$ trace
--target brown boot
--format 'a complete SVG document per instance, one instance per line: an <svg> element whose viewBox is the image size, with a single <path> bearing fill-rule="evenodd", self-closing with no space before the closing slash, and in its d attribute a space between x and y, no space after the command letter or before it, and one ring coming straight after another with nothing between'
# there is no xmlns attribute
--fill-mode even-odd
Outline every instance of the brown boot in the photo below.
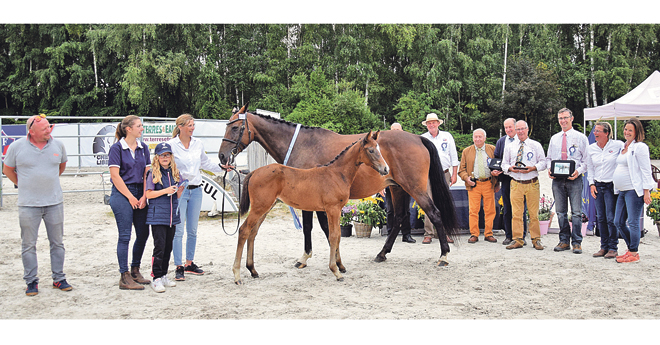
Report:
<svg viewBox="0 0 660 345"><path fill-rule="evenodd" d="M541 242L540 238L535 238L537 239L532 239L533 247L537 250L543 250L544 248L544 247Z"/></svg>
<svg viewBox="0 0 660 345"><path fill-rule="evenodd" d="M144 290L144 286L137 284L133 279L130 272L125 272L120 275L122 276L121 277L119 283L119 288L123 290Z"/></svg>
<svg viewBox="0 0 660 345"><path fill-rule="evenodd" d="M135 282L145 285L150 284L150 281L144 278L139 271L139 267L131 267L131 273L130 271L131 276Z"/></svg>

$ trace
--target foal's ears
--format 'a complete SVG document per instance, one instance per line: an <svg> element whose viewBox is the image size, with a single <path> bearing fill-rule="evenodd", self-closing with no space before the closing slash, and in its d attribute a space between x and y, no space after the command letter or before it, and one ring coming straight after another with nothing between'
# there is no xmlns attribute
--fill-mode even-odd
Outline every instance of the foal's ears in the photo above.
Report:
<svg viewBox="0 0 660 345"><path fill-rule="evenodd" d="M364 137L363 142L362 144L365 145L368 143L370 136L375 141L377 140L380 132L380 130L374 133L370 130L370 132Z"/></svg>

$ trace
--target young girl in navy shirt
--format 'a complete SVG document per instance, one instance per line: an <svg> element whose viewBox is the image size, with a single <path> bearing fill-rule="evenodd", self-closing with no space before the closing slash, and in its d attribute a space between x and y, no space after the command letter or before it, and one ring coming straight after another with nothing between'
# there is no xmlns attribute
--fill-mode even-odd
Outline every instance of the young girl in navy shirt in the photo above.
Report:
<svg viewBox="0 0 660 345"><path fill-rule="evenodd" d="M154 244L152 259L152 271L153 281L150 285L155 292L164 292L166 287L173 287L177 284L167 278L168 266L172 250L172 245L176 227L180 220L178 213L178 199L183 189L181 176L176 166L170 145L166 143L159 143L155 149L155 156L152 163L152 169L148 172L145 185L145 194L149 202L147 214L147 224L151 225Z"/></svg>

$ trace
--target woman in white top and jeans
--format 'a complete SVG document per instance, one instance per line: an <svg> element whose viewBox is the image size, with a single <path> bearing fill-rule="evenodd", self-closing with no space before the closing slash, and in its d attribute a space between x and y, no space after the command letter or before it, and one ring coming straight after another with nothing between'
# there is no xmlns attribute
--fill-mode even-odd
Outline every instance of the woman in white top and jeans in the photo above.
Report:
<svg viewBox="0 0 660 345"><path fill-rule="evenodd" d="M617 166L613 176L614 189L619 191L614 221L617 228L627 245L628 251L623 255L615 257L618 263L634 262L639 260L638 248L641 235L640 223L639 219L645 202L648 206L651 202L650 191L655 184L651 174L651 168L649 148L643 141L645 137L641 122L634 118L626 121L624 129L624 136L626 140L624 147L617 159Z"/></svg>
<svg viewBox="0 0 660 345"><path fill-rule="evenodd" d="M591 195L595 198L596 211L597 215L597 224L600 235L600 250L592 255L595 257L603 257L606 259L614 259L618 254L618 231L614 223L614 219L616 204L616 196L614 193L613 174L618 165L616 161L624 145L622 141L610 139L612 132L610 124L606 122L597 122L594 127L595 142L588 146L587 151L586 162Z"/></svg>
<svg viewBox="0 0 660 345"><path fill-rule="evenodd" d="M212 163L206 155L202 142L196 138L192 137L195 127L194 118L189 114L183 114L177 118L175 128L173 132L173 139L168 141L172 148L176 164L184 180L188 180L188 185L183 192L179 200L179 213L181 221L176 227L173 243L173 252L174 262L176 266L175 279L179 281L185 280L184 272L199 275L205 274L203 270L193 263L196 245L198 220L200 215L203 192L200 186L202 182L201 169L217 173L224 172L219 166ZM186 260L184 268L182 258L182 242L184 230L187 234L186 247Z"/></svg>

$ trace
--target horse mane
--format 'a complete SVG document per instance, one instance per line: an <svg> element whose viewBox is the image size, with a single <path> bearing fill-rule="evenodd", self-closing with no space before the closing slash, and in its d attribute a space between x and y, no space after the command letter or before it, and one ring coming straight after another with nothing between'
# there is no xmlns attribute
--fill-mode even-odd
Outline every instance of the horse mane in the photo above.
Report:
<svg viewBox="0 0 660 345"><path fill-rule="evenodd" d="M268 121L275 123L279 123L294 127L295 127L299 124L291 122L290 122L280 118L276 118L268 115L262 114L255 112L254 113L250 112L250 114L261 117L262 118ZM300 124L302 129L321 130L333 132L329 130L321 127L317 127L304 125Z"/></svg>
<svg viewBox="0 0 660 345"><path fill-rule="evenodd" d="M319 167L324 166L328 166L335 162L338 159L353 146L359 141L362 139L358 139L358 140L349 145L334 158L331 161L324 165L319 165Z"/></svg>

